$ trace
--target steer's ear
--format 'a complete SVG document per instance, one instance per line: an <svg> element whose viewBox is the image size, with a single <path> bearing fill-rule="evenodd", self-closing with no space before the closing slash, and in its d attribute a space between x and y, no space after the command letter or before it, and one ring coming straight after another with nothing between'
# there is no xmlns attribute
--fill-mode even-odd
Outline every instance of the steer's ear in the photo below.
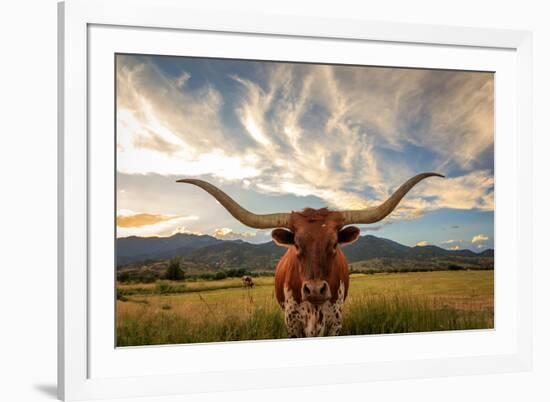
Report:
<svg viewBox="0 0 550 402"><path fill-rule="evenodd" d="M294 245L294 233L290 231L283 229L276 229L272 231L272 237L275 243L280 246L287 247Z"/></svg>
<svg viewBox="0 0 550 402"><path fill-rule="evenodd" d="M360 232L359 228L358 228L354 226L348 226L338 232L338 243L341 245L345 245L353 243L359 236Z"/></svg>

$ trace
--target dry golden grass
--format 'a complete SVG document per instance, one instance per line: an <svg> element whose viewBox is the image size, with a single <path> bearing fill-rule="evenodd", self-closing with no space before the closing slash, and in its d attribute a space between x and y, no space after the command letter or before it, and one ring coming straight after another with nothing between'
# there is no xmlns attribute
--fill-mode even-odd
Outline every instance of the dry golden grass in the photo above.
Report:
<svg viewBox="0 0 550 402"><path fill-rule="evenodd" d="M272 277L254 278L255 286L251 288L243 288L239 277L215 281L172 283L164 281L163 288L158 284L118 285L117 289L128 294L117 301L117 342L119 346L135 345L281 338L286 336L281 309L276 302ZM345 305L343 334L365 334L483 328L493 328L493 271L444 271L437 272L398 273L394 274L352 275L348 299ZM162 289L176 289L179 285L184 293L161 293Z"/></svg>

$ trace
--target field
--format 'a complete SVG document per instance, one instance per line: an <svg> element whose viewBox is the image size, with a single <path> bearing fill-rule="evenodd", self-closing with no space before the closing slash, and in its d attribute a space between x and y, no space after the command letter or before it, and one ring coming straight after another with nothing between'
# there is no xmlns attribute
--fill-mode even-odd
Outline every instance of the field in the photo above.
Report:
<svg viewBox="0 0 550 402"><path fill-rule="evenodd" d="M255 287L251 289L243 289L240 278L229 278L217 281L163 281L147 284L117 284L117 346L127 346L287 338L282 311L275 300L272 276L254 278ZM493 270L475 271L464 270L400 273L352 274L348 298L345 304L343 335L354 335L493 328L494 307L493 296Z"/></svg>

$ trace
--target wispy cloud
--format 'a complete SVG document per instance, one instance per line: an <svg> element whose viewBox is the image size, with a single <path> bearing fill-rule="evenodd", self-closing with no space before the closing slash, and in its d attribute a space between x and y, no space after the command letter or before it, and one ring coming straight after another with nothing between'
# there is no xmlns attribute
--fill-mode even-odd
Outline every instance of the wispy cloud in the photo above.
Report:
<svg viewBox="0 0 550 402"><path fill-rule="evenodd" d="M194 70L182 60L180 71L168 73L154 58L119 56L117 63L117 169L122 174L143 175L211 177L238 185L242 189L269 197L287 195L316 198L329 207L337 209L365 208L382 202L408 178L421 171L436 170L447 175L446 179L432 178L420 184L405 198L389 220L415 219L429 211L447 209L492 211L494 207L494 183L492 167L493 123L493 74L443 71L270 63L242 64L230 70L228 62L211 60L208 69Z"/></svg>
<svg viewBox="0 0 550 402"><path fill-rule="evenodd" d="M378 225L373 225L365 226L361 228L361 232L378 231L379 231L391 223L390 221L387 221L383 223Z"/></svg>
<svg viewBox="0 0 550 402"><path fill-rule="evenodd" d="M220 109L223 103L222 96L217 90L208 85L195 90L187 89L185 84L191 75L185 72L177 80L171 80L151 62L137 62L130 57L122 57L117 64L117 142L118 156L117 167L120 172L129 174L196 175L210 174L229 179L241 179L258 175L258 170L248 163L246 157L232 155L231 142L226 139L220 116Z"/></svg>
<svg viewBox="0 0 550 402"><path fill-rule="evenodd" d="M494 209L494 194L493 190L494 184L494 177L491 171L485 170L479 170L459 177L449 178L442 180L435 180L431 181L429 186L422 186L415 192L425 199L435 197L433 204L438 208L471 209L476 209L489 211Z"/></svg>

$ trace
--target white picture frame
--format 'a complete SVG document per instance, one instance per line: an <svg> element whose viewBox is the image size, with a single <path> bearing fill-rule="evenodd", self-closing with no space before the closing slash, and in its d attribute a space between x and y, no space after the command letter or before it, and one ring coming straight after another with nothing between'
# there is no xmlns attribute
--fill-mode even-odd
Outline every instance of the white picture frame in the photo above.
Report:
<svg viewBox="0 0 550 402"><path fill-rule="evenodd" d="M60 399L73 400L102 398L158 396L183 393L369 381L376 380L530 370L532 361L531 318L532 194L531 147L532 40L530 32L375 22L356 20L326 20L297 16L210 13L198 8L187 8L177 0L97 0L70 0L59 4L59 237L58 390ZM102 72L113 52L128 51L173 54L190 42L201 45L192 49L193 54L262 59L311 60L330 62L362 62L351 50L359 45L369 50L369 61L375 64L402 65L408 56L412 66L496 70L496 182L496 291L495 330L429 334L331 338L310 340L249 342L223 344L116 349L111 342L113 321L105 309L113 302L111 294L101 303L101 296L113 284L90 268L95 260L113 252L95 240L102 229L97 223L90 224L90 210L94 218L102 216L99 198L109 195L108 183L98 184L97 178L102 170L96 162L101 145L95 132L112 128L109 110L97 106L112 98L112 79ZM330 53L322 57L300 51L296 44L306 39L312 48L332 46ZM208 44L207 37L222 41L245 41L249 46L234 47ZM315 359L307 357L320 348L333 351ZM159 361L166 362L162 371L144 370ZM285 356L289 354L307 356L291 363L285 362ZM225 356L210 370L208 365L216 354ZM196 362L201 359L204 363L191 369L181 362ZM508 222L505 232L499 223L505 214ZM345 353L351 350L369 351L368 357L361 353ZM454 346L452 353L444 351L451 341ZM181 41L191 35L194 41ZM108 162L102 171L109 172Z"/></svg>

